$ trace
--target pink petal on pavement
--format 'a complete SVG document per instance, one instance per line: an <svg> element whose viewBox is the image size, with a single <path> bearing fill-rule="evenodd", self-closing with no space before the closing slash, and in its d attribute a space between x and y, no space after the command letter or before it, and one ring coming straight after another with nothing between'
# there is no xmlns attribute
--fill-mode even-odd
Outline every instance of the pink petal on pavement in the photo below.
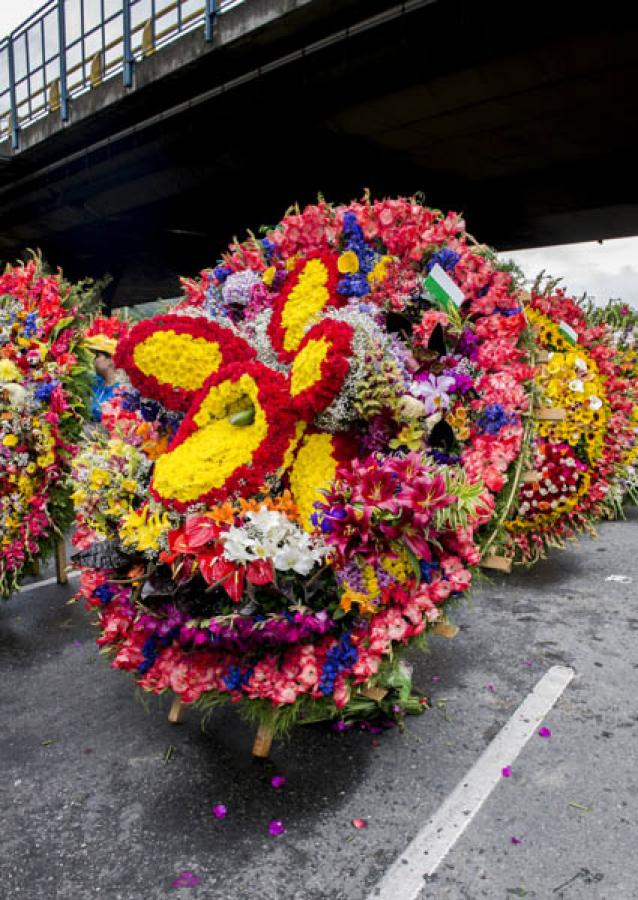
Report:
<svg viewBox="0 0 638 900"><path fill-rule="evenodd" d="M282 787L286 782L286 777L281 775L276 775L271 778L271 785L274 789L278 789Z"/></svg>
<svg viewBox="0 0 638 900"><path fill-rule="evenodd" d="M522 843L522 841L520 838L513 836L511 838L511 843L514 845L518 845Z"/></svg>
<svg viewBox="0 0 638 900"><path fill-rule="evenodd" d="M274 836L282 835L285 831L285 826L281 820L272 820L269 825L269 833Z"/></svg>
<svg viewBox="0 0 638 900"><path fill-rule="evenodd" d="M548 727L544 726L538 730L538 735L543 738L547 738L551 737L552 733L550 729Z"/></svg>
<svg viewBox="0 0 638 900"><path fill-rule="evenodd" d="M507 778L511 777L512 773L512 768L509 766L502 768L502 777Z"/></svg>
<svg viewBox="0 0 638 900"><path fill-rule="evenodd" d="M211 811L214 817L218 819L222 819L226 817L227 813L227 807L223 804L218 804L213 806Z"/></svg>
<svg viewBox="0 0 638 900"><path fill-rule="evenodd" d="M192 872L190 871L185 871L179 875L172 884L172 888L195 887L201 883L201 879Z"/></svg>
<svg viewBox="0 0 638 900"><path fill-rule="evenodd" d="M352 825L357 829L364 829L368 827L367 820L357 818L352 820Z"/></svg>
<svg viewBox="0 0 638 900"><path fill-rule="evenodd" d="M489 683L485 686L487 690L492 693L496 693L496 685L493 683Z"/></svg>

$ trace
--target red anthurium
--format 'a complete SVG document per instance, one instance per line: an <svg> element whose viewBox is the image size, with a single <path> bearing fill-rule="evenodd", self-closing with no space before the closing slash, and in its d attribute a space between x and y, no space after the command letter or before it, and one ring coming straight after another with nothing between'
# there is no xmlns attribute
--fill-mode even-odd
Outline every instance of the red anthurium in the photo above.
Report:
<svg viewBox="0 0 638 900"><path fill-rule="evenodd" d="M204 546L217 538L220 533L220 528L210 517L203 515L194 515L187 518L183 529L185 537L189 550L194 551Z"/></svg>
<svg viewBox="0 0 638 900"><path fill-rule="evenodd" d="M268 560L257 560L249 563L246 568L246 577L249 582L255 585L262 585L270 583L274 580L274 575L272 561Z"/></svg>
<svg viewBox="0 0 638 900"><path fill-rule="evenodd" d="M239 602L243 593L245 574L244 568L223 558L217 549L198 556L198 561L201 574L209 585L220 583L234 602Z"/></svg>

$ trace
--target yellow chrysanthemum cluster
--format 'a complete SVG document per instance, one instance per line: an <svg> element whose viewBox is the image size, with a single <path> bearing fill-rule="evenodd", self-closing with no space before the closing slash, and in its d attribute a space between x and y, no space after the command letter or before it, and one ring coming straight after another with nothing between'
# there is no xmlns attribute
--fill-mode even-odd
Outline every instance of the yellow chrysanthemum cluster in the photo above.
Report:
<svg viewBox="0 0 638 900"><path fill-rule="evenodd" d="M310 517L314 511L314 503L324 499L321 489L327 488L334 479L338 463L334 454L333 435L326 433L307 435L298 451L290 473L290 488L301 517L301 523L308 532L313 530Z"/></svg>
<svg viewBox="0 0 638 900"><path fill-rule="evenodd" d="M296 285L290 292L282 312L281 320L284 331L283 346L287 352L293 352L298 348L308 327L315 323L330 297L327 287L328 273L326 266L320 259L311 259L306 264L300 274Z"/></svg>
<svg viewBox="0 0 638 900"><path fill-rule="evenodd" d="M159 457L156 463L153 485L161 497L186 502L195 501L213 489L221 487L238 468L251 463L254 453L267 435L269 426L258 399L258 387L253 378L245 374L236 380L226 380L211 388L193 419L199 428L174 449ZM248 410L252 406L254 416L249 424L234 425L230 417Z"/></svg>
<svg viewBox="0 0 638 900"><path fill-rule="evenodd" d="M296 397L303 391L319 382L322 376L322 365L329 351L329 345L325 338L309 340L305 347L298 353L292 365L290 390L291 396Z"/></svg>
<svg viewBox="0 0 638 900"><path fill-rule="evenodd" d="M210 374L218 370L222 360L222 355L218 344L205 338L195 337L186 333L181 334L171 330L158 330L143 341L135 346L133 357L136 365L144 374L157 376L160 372L162 382L187 390L195 390L200 389Z"/></svg>

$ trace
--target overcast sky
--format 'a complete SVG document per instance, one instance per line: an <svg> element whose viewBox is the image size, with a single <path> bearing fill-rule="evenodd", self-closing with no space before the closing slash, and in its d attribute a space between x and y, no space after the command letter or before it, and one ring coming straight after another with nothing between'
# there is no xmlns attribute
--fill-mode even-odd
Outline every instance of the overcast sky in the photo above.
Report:
<svg viewBox="0 0 638 900"><path fill-rule="evenodd" d="M572 294L578 296L585 292L603 306L609 298L621 298L638 309L638 237L633 237L605 241L601 244L593 242L532 249L500 254L506 259L512 258L517 262L529 279L533 280L542 269L554 276L562 276L563 286Z"/></svg>
<svg viewBox="0 0 638 900"><path fill-rule="evenodd" d="M611 297L620 297L638 308L638 237L605 241L602 245L595 242L534 249L502 254L506 258L514 258L532 281L537 273L543 269L555 276L562 276L564 285L569 292L578 295L586 292L603 305ZM21 0L11 4L6 0L0 0L0 37L7 34L43 5L43 0Z"/></svg>
<svg viewBox="0 0 638 900"><path fill-rule="evenodd" d="M5 36L29 17L35 11L44 5L44 0L19 0L11 5L7 0L0 0L0 36Z"/></svg>

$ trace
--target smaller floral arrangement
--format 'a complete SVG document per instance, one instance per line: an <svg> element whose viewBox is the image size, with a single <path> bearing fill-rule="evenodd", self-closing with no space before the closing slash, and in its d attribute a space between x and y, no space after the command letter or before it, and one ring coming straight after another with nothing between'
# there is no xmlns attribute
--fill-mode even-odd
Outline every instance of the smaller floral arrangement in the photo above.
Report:
<svg viewBox="0 0 638 900"><path fill-rule="evenodd" d="M81 318L94 299L89 283L73 286L64 281L61 274L46 274L38 256L25 263L7 267L0 279L0 556L0 596L7 597L17 588L24 568L44 554L62 534L72 519L70 492L66 479L80 440L90 392L92 361L82 339Z"/></svg>
<svg viewBox="0 0 638 900"><path fill-rule="evenodd" d="M634 505L638 505L638 310L619 300L610 300L606 306L602 308L590 305L587 310L588 320L595 325L605 324L610 328L612 341L618 355L618 365L622 373L629 381L631 389L633 410L631 416L634 437L626 447L623 459L623 470L616 486L619 507L624 498Z"/></svg>
<svg viewBox="0 0 638 900"><path fill-rule="evenodd" d="M614 487L622 464L623 450L632 433L631 419L632 410L626 394L631 387L612 345L609 329L603 325L591 327L583 308L550 282L545 288L538 284L529 299L527 316L537 335L537 352L543 358L537 368L536 386L544 414L537 422L530 477L520 488L517 515L507 523L511 538L511 550L525 563L544 555L547 546L561 546L581 530L592 531L594 522L607 515L614 502Z"/></svg>

